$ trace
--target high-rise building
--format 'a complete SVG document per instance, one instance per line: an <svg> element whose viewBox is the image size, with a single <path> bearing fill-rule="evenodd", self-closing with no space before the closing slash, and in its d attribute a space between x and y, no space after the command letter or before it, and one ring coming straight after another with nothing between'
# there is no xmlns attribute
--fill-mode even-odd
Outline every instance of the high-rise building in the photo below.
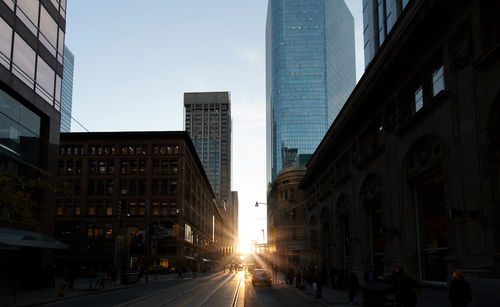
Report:
<svg viewBox="0 0 500 307"><path fill-rule="evenodd" d="M196 93L184 93L185 123L185 129L191 137L217 198L223 202L227 203L231 186L231 125L230 96L229 92L200 92Z"/></svg>
<svg viewBox="0 0 500 307"><path fill-rule="evenodd" d="M43 1L39 0L5 0L0 2L0 175L2 179L2 186L9 186L23 194L22 198L9 194L1 196L2 201L8 197L8 202L0 201L0 226L14 229L9 231L16 237L30 236L30 241L22 240L1 243L15 246L0 250L0 257L4 259L0 265L0 279L9 280L10 267L16 267L16 278L20 287L29 287L43 284L42 273L49 266L52 244L47 240L42 240L42 234L51 234L53 230L52 206L55 200L55 191L42 183L47 174L56 172L57 147L59 143L61 92L61 82L63 74L63 51L66 19L66 0ZM25 188L35 181L39 184L32 188ZM3 228L0 232L8 231ZM30 235L25 232L30 231Z"/></svg>
<svg viewBox="0 0 500 307"><path fill-rule="evenodd" d="M350 94L355 85L354 20L344 1L318 0L303 1L299 0L282 1L278 0L269 0L266 29L266 102L267 124L267 178L269 182L274 180L280 170L287 167L305 164L318 145Z"/></svg>
<svg viewBox="0 0 500 307"><path fill-rule="evenodd" d="M61 132L70 132L71 130L72 99L73 87L74 60L74 54L64 45L63 75L62 82L61 105Z"/></svg>
<svg viewBox="0 0 500 307"><path fill-rule="evenodd" d="M364 51L365 67L367 67L387 37L395 23L410 0L363 0L363 7Z"/></svg>

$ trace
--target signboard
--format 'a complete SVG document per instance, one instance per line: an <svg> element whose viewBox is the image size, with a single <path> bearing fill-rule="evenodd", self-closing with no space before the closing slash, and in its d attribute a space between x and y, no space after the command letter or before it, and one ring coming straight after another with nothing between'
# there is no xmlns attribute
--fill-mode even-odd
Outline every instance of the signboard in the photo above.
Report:
<svg viewBox="0 0 500 307"><path fill-rule="evenodd" d="M185 237L185 241L192 243L193 243L193 236L191 228L188 224L185 224L185 233L184 231Z"/></svg>

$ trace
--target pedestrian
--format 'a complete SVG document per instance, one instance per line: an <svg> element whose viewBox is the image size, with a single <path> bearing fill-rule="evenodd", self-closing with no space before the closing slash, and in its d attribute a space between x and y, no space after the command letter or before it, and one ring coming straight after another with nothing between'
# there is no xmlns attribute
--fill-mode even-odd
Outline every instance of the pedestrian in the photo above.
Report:
<svg viewBox="0 0 500 307"><path fill-rule="evenodd" d="M302 274L300 266L296 271L295 275L296 277L295 276L296 284L296 288L299 289L301 288L302 278Z"/></svg>
<svg viewBox="0 0 500 307"><path fill-rule="evenodd" d="M193 263L191 267L192 275L192 277L193 279L197 277L196 273L197 273L196 263Z"/></svg>
<svg viewBox="0 0 500 307"><path fill-rule="evenodd" d="M337 281L337 289L339 290L343 290L344 284L343 286L344 276L344 269L342 265L339 268L338 272Z"/></svg>
<svg viewBox="0 0 500 307"><path fill-rule="evenodd" d="M111 269L111 283L116 284L117 280L118 272L117 268L114 264Z"/></svg>
<svg viewBox="0 0 500 307"><path fill-rule="evenodd" d="M395 283L397 290L397 299L399 304L403 307L415 307L417 303L416 291L420 291L420 287L413 278L406 273L403 267L397 267L389 283Z"/></svg>
<svg viewBox="0 0 500 307"><path fill-rule="evenodd" d="M336 268L332 265L329 272L330 277L332 285L332 289L335 289L336 287L336 278L337 272Z"/></svg>
<svg viewBox="0 0 500 307"><path fill-rule="evenodd" d="M184 278L183 273L184 268L183 267L182 265L181 265L177 267L178 273L177 279L178 278L179 280L179 278L183 279Z"/></svg>
<svg viewBox="0 0 500 307"><path fill-rule="evenodd" d="M368 265L367 269L364 273L364 275L363 279L367 285L368 284L375 282L376 278L372 267L371 265Z"/></svg>
<svg viewBox="0 0 500 307"><path fill-rule="evenodd" d="M277 278L278 272L278 266L276 264L271 266L272 268L272 274L273 282L276 283L278 282Z"/></svg>
<svg viewBox="0 0 500 307"><path fill-rule="evenodd" d="M295 273L292 267L290 265L287 271L287 282L290 286L291 285L293 284L294 276Z"/></svg>
<svg viewBox="0 0 500 307"><path fill-rule="evenodd" d="M352 268L348 266L347 270L344 284L348 291L349 299L350 304L353 305L354 303L354 298L358 291L359 291L360 287L357 276L352 272Z"/></svg>
<svg viewBox="0 0 500 307"><path fill-rule="evenodd" d="M322 275L320 270L319 267L316 267L313 279L313 287L316 287L316 298L322 298Z"/></svg>
<svg viewBox="0 0 500 307"><path fill-rule="evenodd" d="M453 307L466 307L472 299L471 289L469 283L465 279L463 273L460 271L454 271L453 274L453 279L450 283L449 288L449 300L452 306Z"/></svg>

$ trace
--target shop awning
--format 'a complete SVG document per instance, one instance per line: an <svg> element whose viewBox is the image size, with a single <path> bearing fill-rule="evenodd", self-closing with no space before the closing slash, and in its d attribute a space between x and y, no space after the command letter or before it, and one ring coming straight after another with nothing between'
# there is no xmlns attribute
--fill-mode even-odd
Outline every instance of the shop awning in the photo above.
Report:
<svg viewBox="0 0 500 307"><path fill-rule="evenodd" d="M24 247L49 248L54 249L68 249L69 245L63 243L55 239L43 234L39 233L22 230L7 228L0 227L0 244L9 245L7 246Z"/></svg>

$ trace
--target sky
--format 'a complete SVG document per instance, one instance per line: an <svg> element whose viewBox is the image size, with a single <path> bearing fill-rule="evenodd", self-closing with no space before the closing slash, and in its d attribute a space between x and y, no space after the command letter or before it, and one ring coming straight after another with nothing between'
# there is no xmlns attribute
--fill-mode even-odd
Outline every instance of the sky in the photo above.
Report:
<svg viewBox="0 0 500 307"><path fill-rule="evenodd" d="M105 0L68 0L65 43L75 56L72 115L85 129L72 120L71 132L87 131L183 131L183 92L229 91L231 96L231 108L233 124L232 147L232 190L239 192L239 232L241 241L255 240L262 241L262 229L266 229L266 206L255 207L255 202L266 202L266 153L265 74L265 29L267 9L267 0ZM356 71L358 81L364 69L362 29L362 0L345 0L355 20Z"/></svg>

